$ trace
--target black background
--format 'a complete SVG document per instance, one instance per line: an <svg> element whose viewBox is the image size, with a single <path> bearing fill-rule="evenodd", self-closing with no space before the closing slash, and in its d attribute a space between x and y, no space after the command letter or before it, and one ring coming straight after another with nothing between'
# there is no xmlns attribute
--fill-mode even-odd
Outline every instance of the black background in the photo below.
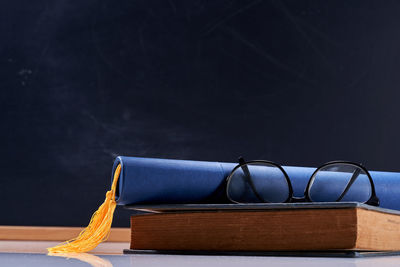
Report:
<svg viewBox="0 0 400 267"><path fill-rule="evenodd" d="M1 155L0 200L1 206L0 225L55 225L84 226L102 201L109 186L112 163L117 155L221 161L234 162L240 154L249 159L267 159L286 165L316 166L329 160L344 159L363 163L370 170L399 171L398 157L400 128L398 119L400 90L400 2L396 1L176 1L46 1L5 1L0 10L0 100L2 128L0 134ZM129 226L128 212L118 207L113 226Z"/></svg>

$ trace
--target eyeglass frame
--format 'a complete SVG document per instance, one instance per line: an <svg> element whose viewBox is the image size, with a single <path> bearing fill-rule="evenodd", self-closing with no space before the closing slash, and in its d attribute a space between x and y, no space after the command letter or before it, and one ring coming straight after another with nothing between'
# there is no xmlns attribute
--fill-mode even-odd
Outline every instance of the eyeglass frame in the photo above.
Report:
<svg viewBox="0 0 400 267"><path fill-rule="evenodd" d="M226 179L226 196L228 200L234 203L241 203L234 200L230 198L228 191L230 182L233 175L238 168L242 168L243 171L248 179L247 183L248 182L253 192L259 200L263 201L260 203L273 203L268 201L267 201L259 195L248 172L247 165L262 164L268 164L278 168L284 175L287 183L289 192L288 197L285 201L279 203L313 202L316 202L311 199L309 191L311 190L312 183L315 179L315 176L318 171L327 166L335 164L342 164L351 165L355 166L364 171L368 178L371 186L371 196L367 201L362 203L369 205L375 206L379 206L380 202L378 197L376 195L375 186L372 178L370 174L366 168L361 164L349 161L338 160L325 163L321 165L313 172L308 181L303 197L293 197L293 188L290 179L288 175L281 165L271 161L263 160L257 160L245 161L243 157L239 157L239 164L234 167L231 172ZM339 202L343 198L359 175L354 172L352 176L346 186L346 187L339 197L335 202Z"/></svg>

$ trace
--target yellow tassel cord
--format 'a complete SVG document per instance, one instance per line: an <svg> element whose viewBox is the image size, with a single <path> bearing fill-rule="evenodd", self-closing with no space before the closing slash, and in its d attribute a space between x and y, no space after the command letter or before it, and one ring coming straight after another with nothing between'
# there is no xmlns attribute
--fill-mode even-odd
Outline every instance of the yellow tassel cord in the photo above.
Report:
<svg viewBox="0 0 400 267"><path fill-rule="evenodd" d="M118 180L120 175L121 169L121 165L118 165L115 171L112 185L111 190L106 193L106 198L104 202L93 215L88 226L83 230L80 233L76 238L66 241L63 243L54 247L48 248L46 249L51 253L88 252L107 239L109 235L113 218L114 211L116 207L115 196L116 188Z"/></svg>

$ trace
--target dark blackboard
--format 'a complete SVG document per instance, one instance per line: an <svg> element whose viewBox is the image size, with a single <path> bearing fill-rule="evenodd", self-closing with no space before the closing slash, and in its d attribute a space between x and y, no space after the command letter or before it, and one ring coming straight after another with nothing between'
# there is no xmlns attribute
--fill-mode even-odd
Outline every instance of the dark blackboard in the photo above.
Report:
<svg viewBox="0 0 400 267"><path fill-rule="evenodd" d="M2 211L0 225L60 225L81 226L87 224L91 214L104 199L105 191L109 188L112 163L117 155L224 161L235 161L240 154L249 159L268 159L287 165L316 166L329 160L345 159L363 163L371 170L400 170L398 162L400 127L398 122L400 89L400 1L175 1L37 1L5 1L0 10L0 104L2 125L0 133L2 174L0 180ZM114 226L129 226L128 212L118 208Z"/></svg>

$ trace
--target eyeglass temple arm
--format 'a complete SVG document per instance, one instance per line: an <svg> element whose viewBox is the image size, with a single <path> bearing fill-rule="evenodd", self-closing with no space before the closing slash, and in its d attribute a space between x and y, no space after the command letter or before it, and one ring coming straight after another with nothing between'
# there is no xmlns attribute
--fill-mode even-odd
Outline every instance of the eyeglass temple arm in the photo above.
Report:
<svg viewBox="0 0 400 267"><path fill-rule="evenodd" d="M239 157L239 159L238 160L245 175L246 180L249 184L256 197L262 202L268 202L263 199L257 191L254 184L250 174L250 172L243 157Z"/></svg>
<svg viewBox="0 0 400 267"><path fill-rule="evenodd" d="M353 174L351 178L347 184L346 187L342 193L336 201L341 201L344 196L348 191L352 185L358 177L361 171L360 169L356 169L353 173Z"/></svg>

